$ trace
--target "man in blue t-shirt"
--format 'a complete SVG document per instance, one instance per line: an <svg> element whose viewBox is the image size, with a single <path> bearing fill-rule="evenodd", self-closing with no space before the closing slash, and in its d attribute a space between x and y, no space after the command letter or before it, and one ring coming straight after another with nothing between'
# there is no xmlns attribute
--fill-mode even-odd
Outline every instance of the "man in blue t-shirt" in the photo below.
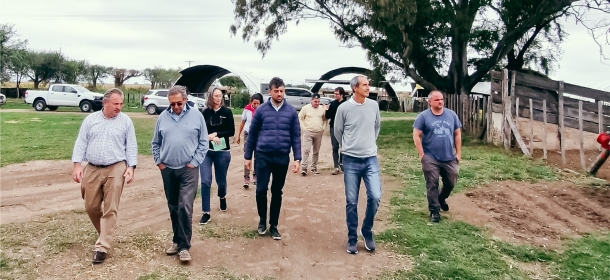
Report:
<svg viewBox="0 0 610 280"><path fill-rule="evenodd" d="M429 108L418 115L414 123L413 139L420 157L426 183L427 196L431 222L440 222L439 208L444 211L448 211L449 207L446 201L457 181L459 171L458 164L461 159L461 129L462 125L458 117L454 111L444 107L444 103L443 94L438 91L432 91L428 97ZM442 178L443 188L439 191L439 177Z"/></svg>

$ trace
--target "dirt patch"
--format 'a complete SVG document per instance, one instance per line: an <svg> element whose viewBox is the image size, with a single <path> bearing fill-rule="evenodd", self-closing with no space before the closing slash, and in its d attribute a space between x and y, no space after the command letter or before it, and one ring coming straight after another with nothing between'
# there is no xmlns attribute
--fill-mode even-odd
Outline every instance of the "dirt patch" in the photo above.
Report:
<svg viewBox="0 0 610 280"><path fill-rule="evenodd" d="M496 183L452 196L448 200L451 206L451 214L454 218L464 220L475 225L488 227L494 236L507 241L533 244L538 246L555 248L563 238L595 231L607 231L610 227L610 190L605 187L596 188L592 187L581 187L565 182L558 182L533 184L509 181Z"/></svg>
<svg viewBox="0 0 610 280"><path fill-rule="evenodd" d="M37 271L44 271L49 278L62 278L71 276L97 275L103 271L104 278L132 279L141 272L153 272L156 267L175 268L185 268L192 272L192 280L198 274L204 274L209 267L222 267L233 273L260 278L267 277L282 279L310 278L315 279L339 279L371 277L387 270L404 269L410 267L410 262L394 254L379 244L376 253L367 253L361 240L359 244L360 254L350 255L344 251L347 240L345 220L345 201L343 177L331 175L332 157L329 138L325 136L320 155L319 168L322 174L305 176L290 173L287 177L279 226L283 239L275 242L269 236L261 237L253 234L258 222L257 218L254 188L243 189L243 148L235 144L231 146L232 159L228 173L228 212L218 212L219 203L214 185L212 192L212 221L206 226L198 226L201 215L201 199L195 201L193 242L191 252L194 260L186 267L181 266L175 257L166 257L163 252L170 241L150 243L152 253L136 257L130 256L128 244L116 242L108 261L101 267L92 267L90 261L92 247L75 246L64 253L35 264ZM71 163L67 161L34 161L26 163L10 165L0 169L1 224L27 222L39 216L70 209L84 209L79 185L71 181ZM117 240L129 240L133 233L146 233L155 235L172 230L160 175L151 157L140 155L135 181L124 188L119 211ZM392 190L400 185L383 180L384 191L381 208L376 220L375 231L380 232L387 224L389 200ZM363 218L366 202L365 192L361 191L359 208L360 222Z"/></svg>

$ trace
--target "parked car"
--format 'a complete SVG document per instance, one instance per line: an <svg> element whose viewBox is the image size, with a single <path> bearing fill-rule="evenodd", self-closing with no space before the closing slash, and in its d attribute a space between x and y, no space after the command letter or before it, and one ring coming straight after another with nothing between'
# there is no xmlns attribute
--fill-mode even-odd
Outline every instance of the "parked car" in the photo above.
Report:
<svg viewBox="0 0 610 280"><path fill-rule="evenodd" d="M152 115L157 114L161 112L169 107L169 101L167 96L170 90L167 89L153 89L148 92L143 98L142 105L148 114ZM190 105L196 108L197 110L202 111L205 107L206 100L201 98L196 97L188 94L188 100Z"/></svg>
<svg viewBox="0 0 610 280"><path fill-rule="evenodd" d="M6 97L5 95L0 93L0 107L4 104L6 103Z"/></svg>
<svg viewBox="0 0 610 280"><path fill-rule="evenodd" d="M25 97L24 102L33 106L36 111L42 111L47 108L52 111L57 110L59 106L74 107L80 107L81 111L84 112L96 111L101 110L102 104L103 94L92 92L85 88L79 85L69 84L51 84L47 90L27 90L25 93Z"/></svg>
<svg viewBox="0 0 610 280"><path fill-rule="evenodd" d="M302 88L286 87L285 92L284 99L297 110L301 110L302 107L306 105L311 103L311 98L313 94L311 91ZM334 99L330 98L321 96L320 100L321 100L320 104L325 105L329 104ZM270 95L266 92L263 96L263 101L265 102L269 99Z"/></svg>

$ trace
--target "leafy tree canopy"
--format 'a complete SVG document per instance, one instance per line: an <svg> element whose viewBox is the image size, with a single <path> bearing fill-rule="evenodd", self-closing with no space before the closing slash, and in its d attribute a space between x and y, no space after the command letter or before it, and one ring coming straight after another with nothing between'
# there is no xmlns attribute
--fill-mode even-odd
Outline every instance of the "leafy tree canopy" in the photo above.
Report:
<svg viewBox="0 0 610 280"><path fill-rule="evenodd" d="M561 17L572 16L582 18L587 10L594 9L609 12L610 0L407 0L401 1L379 0L233 0L235 21L231 28L232 35L240 32L244 41L255 40L255 46L263 56L270 50L272 41L277 39L286 32L289 23L311 18L327 19L337 39L348 46L359 46L366 50L368 59L375 68L384 73L398 70L426 88L443 90L448 93L467 93L494 67L503 63L515 68L535 66L543 72L549 72L560 55L556 49L547 45L562 41L565 35L556 20ZM540 52L541 48L547 48L550 53Z"/></svg>

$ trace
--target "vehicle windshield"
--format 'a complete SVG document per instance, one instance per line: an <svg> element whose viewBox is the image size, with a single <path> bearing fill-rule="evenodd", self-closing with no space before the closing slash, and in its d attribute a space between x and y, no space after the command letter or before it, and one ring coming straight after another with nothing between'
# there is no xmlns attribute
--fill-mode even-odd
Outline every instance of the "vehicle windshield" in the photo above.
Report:
<svg viewBox="0 0 610 280"><path fill-rule="evenodd" d="M75 85L71 87L75 88L78 92L82 93L86 93L90 92L89 90L79 85Z"/></svg>

